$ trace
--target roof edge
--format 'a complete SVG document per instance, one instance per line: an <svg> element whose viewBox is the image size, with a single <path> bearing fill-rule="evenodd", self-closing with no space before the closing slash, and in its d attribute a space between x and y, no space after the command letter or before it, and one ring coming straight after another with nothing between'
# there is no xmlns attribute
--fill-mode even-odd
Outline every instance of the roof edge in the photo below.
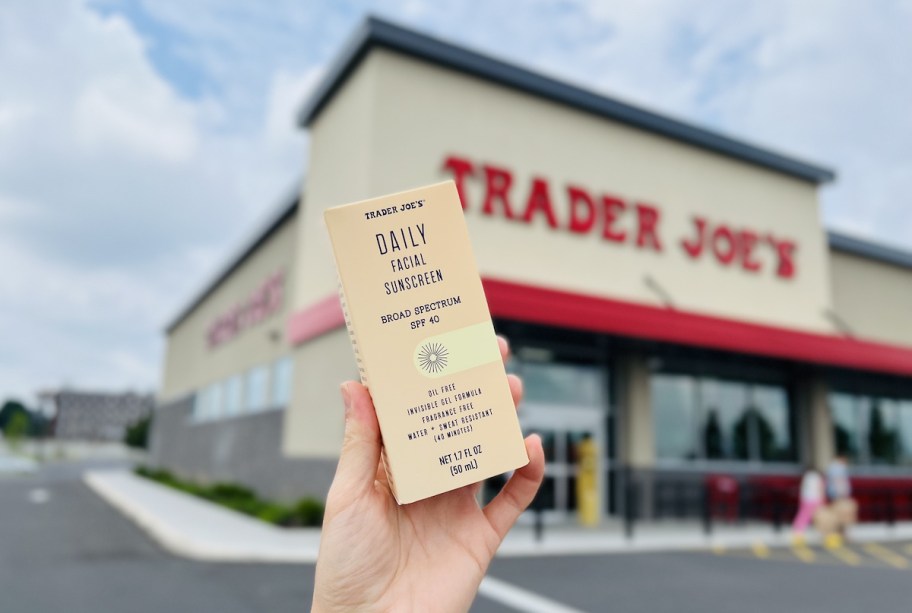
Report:
<svg viewBox="0 0 912 613"><path fill-rule="evenodd" d="M265 222L242 244L242 248L222 266L194 297L170 321L165 328L165 333L169 334L179 325L235 271L290 218L297 212L301 197L299 186L282 200L280 205L267 217Z"/></svg>
<svg viewBox="0 0 912 613"><path fill-rule="evenodd" d="M828 244L831 249L891 264L900 267L912 269L912 251L906 251L898 248L877 243L840 232L829 230L827 234Z"/></svg>
<svg viewBox="0 0 912 613"><path fill-rule="evenodd" d="M371 16L361 23L331 64L323 80L299 111L298 120L300 126L307 127L315 120L371 48L375 46L387 48L546 99L688 144L817 184L832 182L837 175L830 169L752 145L717 132L649 111L565 82L557 80L507 62Z"/></svg>

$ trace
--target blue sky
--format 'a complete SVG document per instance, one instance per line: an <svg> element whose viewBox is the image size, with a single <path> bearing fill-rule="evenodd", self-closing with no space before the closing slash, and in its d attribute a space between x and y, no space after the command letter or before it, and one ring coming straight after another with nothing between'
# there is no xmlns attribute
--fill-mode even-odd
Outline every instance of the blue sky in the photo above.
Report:
<svg viewBox="0 0 912 613"><path fill-rule="evenodd" d="M66 0L0 4L0 256L6 264L0 273L0 399L13 395L29 400L35 390L64 384L93 389L153 389L159 381L163 326L306 172L307 136L293 125L294 113L354 28L369 12L556 77L780 151L835 168L839 181L821 191L823 219L830 226L912 250L912 81L907 64L912 56L912 5L911 1L797 0L645 0L633 3L591 0L330 2L209 0Z"/></svg>

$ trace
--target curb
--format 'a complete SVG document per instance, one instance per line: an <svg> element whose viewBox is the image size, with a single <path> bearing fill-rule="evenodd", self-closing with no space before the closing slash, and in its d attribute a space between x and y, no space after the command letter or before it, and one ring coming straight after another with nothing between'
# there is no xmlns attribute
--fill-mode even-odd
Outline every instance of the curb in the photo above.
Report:
<svg viewBox="0 0 912 613"><path fill-rule="evenodd" d="M319 548L320 529L316 528L279 528L213 503L121 470L87 471L83 478L88 487L137 525L165 549L175 555L196 560L214 562L315 563ZM675 534L645 534L630 541L615 533L546 534L542 542L535 541L530 534L511 532L496 553L499 558L622 554L673 551L711 551L717 548L751 547L758 544L774 547L788 546L791 542L787 529L778 534L765 530L748 530L738 533L724 533L707 536L695 531ZM889 541L912 539L912 524L904 522L891 528L878 525L859 525L852 530L851 537L854 542ZM807 540L808 545L819 544L817 536L812 534Z"/></svg>
<svg viewBox="0 0 912 613"><path fill-rule="evenodd" d="M207 501L153 482L124 471L87 471L83 478L85 484L109 504L135 523L166 550L175 555L200 561L227 562L315 563L319 544L319 529L292 529L276 527Z"/></svg>

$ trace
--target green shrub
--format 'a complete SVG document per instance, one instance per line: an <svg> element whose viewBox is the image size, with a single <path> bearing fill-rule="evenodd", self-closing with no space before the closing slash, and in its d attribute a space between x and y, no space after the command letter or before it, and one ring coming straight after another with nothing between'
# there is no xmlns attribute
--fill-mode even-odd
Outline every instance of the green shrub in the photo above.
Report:
<svg viewBox="0 0 912 613"><path fill-rule="evenodd" d="M325 505L315 498L303 498L291 506L258 498L252 489L236 483L220 482L207 486L180 479L165 469L156 469L144 466L138 466L133 470L136 474L198 497L203 498L231 509L277 525L288 526L321 526Z"/></svg>
<svg viewBox="0 0 912 613"><path fill-rule="evenodd" d="M132 425L126 428L124 436L124 440L125 444L131 447L142 449L148 449L148 439L152 416L150 415L140 419Z"/></svg>
<svg viewBox="0 0 912 613"><path fill-rule="evenodd" d="M221 500L248 500L255 499L256 495L251 489L241 485L233 483L221 482L213 483L209 488L209 493L215 498Z"/></svg>
<svg viewBox="0 0 912 613"><path fill-rule="evenodd" d="M265 503L259 510L255 516L262 520L273 524L287 526L292 515L292 510L288 507L284 505L276 503Z"/></svg>
<svg viewBox="0 0 912 613"><path fill-rule="evenodd" d="M292 517L295 525L306 526L321 526L324 512L324 504L315 498L301 498L293 507Z"/></svg>

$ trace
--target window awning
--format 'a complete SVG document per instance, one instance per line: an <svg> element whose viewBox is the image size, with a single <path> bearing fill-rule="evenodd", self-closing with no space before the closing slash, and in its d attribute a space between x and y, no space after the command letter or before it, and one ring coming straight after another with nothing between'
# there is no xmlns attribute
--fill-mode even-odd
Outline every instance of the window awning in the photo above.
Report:
<svg viewBox="0 0 912 613"><path fill-rule="evenodd" d="M674 309L658 307L489 278L482 280L493 317L544 325L777 358L820 365L907 376L912 376L912 348L861 340L844 336L828 335L704 315ZM290 316L287 333L290 343L297 345L345 324L337 296L333 294Z"/></svg>
<svg viewBox="0 0 912 613"><path fill-rule="evenodd" d="M657 341L786 359L814 364L912 376L912 348L898 346L833 335L827 335L698 314L674 309L651 306L488 278L483 281L493 317Z"/></svg>

